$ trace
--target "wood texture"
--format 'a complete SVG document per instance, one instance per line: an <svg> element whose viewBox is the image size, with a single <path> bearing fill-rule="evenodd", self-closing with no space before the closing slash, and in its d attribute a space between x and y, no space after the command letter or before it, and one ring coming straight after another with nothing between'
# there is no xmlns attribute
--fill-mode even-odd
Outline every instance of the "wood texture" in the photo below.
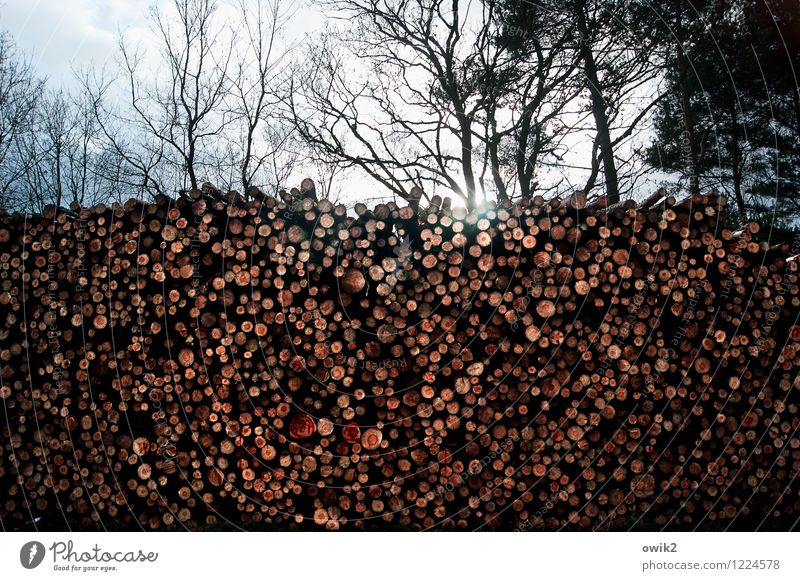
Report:
<svg viewBox="0 0 800 581"><path fill-rule="evenodd" d="M50 208L41 216L0 215L0 398L0 487L5 491L0 513L5 528L26 529L38 517L49 527L197 528L222 523L271 523L290 528L591 528L625 526L638 519L660 526L691 527L710 520L731 523L798 513L800 309L798 246L757 243L757 224L733 233L722 226L723 199L714 194L676 201L661 190L640 204L589 204L580 192L565 203L540 199L470 214L435 195L426 209L393 204L357 205L355 214L317 195L311 180L279 200L255 190L245 199L207 187L170 199L61 211Z"/></svg>

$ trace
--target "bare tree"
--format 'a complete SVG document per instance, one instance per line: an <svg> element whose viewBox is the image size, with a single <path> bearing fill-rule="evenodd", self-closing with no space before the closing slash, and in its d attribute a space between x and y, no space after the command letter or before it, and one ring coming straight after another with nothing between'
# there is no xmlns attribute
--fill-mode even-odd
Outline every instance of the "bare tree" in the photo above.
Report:
<svg viewBox="0 0 800 581"><path fill-rule="evenodd" d="M436 72L445 62L454 63L452 46L440 45L426 55L427 62L417 56L429 45L432 31L410 31L410 26L426 27L425 21L400 13L383 12L375 15L372 24L356 21L359 28L347 44L340 44L338 35L327 33L320 36L317 43L309 48L305 71L293 78L287 97L289 115L301 138L322 157L362 170L390 191L406 199L419 175L432 184L449 187L473 203L475 199L475 181L473 168L472 121L476 110L464 111L463 95L442 91L439 84L429 81L438 77L446 83L452 72ZM365 70L356 70L348 65L357 54L370 59ZM457 99L457 107L448 107L441 101ZM417 41L408 47L401 37ZM419 74L425 75L428 81L420 84ZM454 154L458 142L461 150ZM402 30L393 31L395 24ZM384 37L382 25L388 33Z"/></svg>
<svg viewBox="0 0 800 581"><path fill-rule="evenodd" d="M240 26L239 42L235 45L235 59L229 70L230 82L230 94L227 99L231 117L234 121L228 138L231 152L238 171L238 180L244 192L252 185L259 183L277 186L287 180L297 156L290 146L292 135L291 128L278 122L276 111L280 98L280 89L289 63L289 55L293 47L281 44L280 33L294 14L292 7L284 0L237 0L237 7Z"/></svg>
<svg viewBox="0 0 800 581"><path fill-rule="evenodd" d="M228 70L233 49L233 36L228 26L218 23L215 3L211 0L173 0L171 14L165 14L156 7L151 12L154 32L159 42L160 60L156 72L144 70L143 53L130 47L122 38L119 43L124 77L128 89L130 112L125 120L133 135L140 139L138 146L148 151L151 157L172 165L174 177L186 187L196 189L206 173L204 150L209 141L218 141L233 115L225 110L224 102L229 90Z"/></svg>
<svg viewBox="0 0 800 581"><path fill-rule="evenodd" d="M542 185L536 175L548 165L561 162L563 153L568 147L564 140L573 133L573 128L559 120L569 114L568 107L582 90L582 85L575 79L579 58L573 49L573 32L565 15L549 10L538 3L522 3L510 7L508 2L500 2L500 8L495 8L493 0L486 0L485 5L492 9L501 11L503 28L498 38L488 40L510 47L513 57L500 76L492 77L493 67L485 63L480 68L490 75L483 88L490 89L483 98L487 118L486 153L491 162L492 174L499 197L503 199L506 193L499 179L504 168L516 176L515 188L521 198L528 198L535 194L557 189L561 184ZM498 130L496 118L498 113L512 116L503 130Z"/></svg>
<svg viewBox="0 0 800 581"><path fill-rule="evenodd" d="M352 25L348 32L330 31L308 50L306 70L294 78L287 98L289 115L301 138L321 156L345 167L358 168L397 195L408 199L412 186L425 184L454 191L472 208L482 193L503 200L515 195L530 197L537 184L535 176L544 157L555 154L564 135L553 121L579 89L572 79L578 62L574 54L564 49L571 35L540 18L547 31L528 39L507 27L498 2L463 3L458 0L335 0L321 3ZM350 65L355 59L365 64L364 71Z"/></svg>
<svg viewBox="0 0 800 581"><path fill-rule="evenodd" d="M167 193L166 186L168 179L161 171L165 157L166 143L148 132L138 131L136 127L128 124L123 108L113 106L115 89L114 79L106 76L104 71L91 68L79 74L79 81L100 134L96 144L106 158L114 161L108 166L110 170L109 176L113 176L120 195L145 198Z"/></svg>
<svg viewBox="0 0 800 581"><path fill-rule="evenodd" d="M645 37L634 35L635 27L629 18L630 13L626 2L601 2L593 0L572 0L568 5L577 33L578 49L585 86L590 96L590 108L596 131L593 150L591 171L583 190L588 191L594 188L602 164L605 192L611 204L620 200L620 178L615 154L620 144L631 135L662 96L653 96L646 105L637 111L625 110L624 105L631 96L657 78L657 70L650 58L650 43Z"/></svg>
<svg viewBox="0 0 800 581"><path fill-rule="evenodd" d="M15 136L13 150L2 166L3 174L14 173L19 174L10 190L14 195L9 201L12 208L40 213L48 203L60 207L75 204L86 206L109 200L116 193L123 193L123 185L119 178L120 160L101 148L102 136L86 93L81 91L70 94L63 90L43 92L30 120L30 130Z"/></svg>
<svg viewBox="0 0 800 581"><path fill-rule="evenodd" d="M24 156L19 140L29 137L34 127L36 109L44 89L44 81L36 76L30 62L21 55L9 34L4 32L0 36L0 207L6 207L15 205L15 184L24 177L30 166L30 160Z"/></svg>
<svg viewBox="0 0 800 581"><path fill-rule="evenodd" d="M293 14L284 0L243 0L223 14L212 0L173 0L168 10L151 10L152 31L159 50L155 61L120 37L120 76L112 79L94 72L82 76L82 84L91 97L97 123L103 135L105 152L120 161L120 177L141 194L171 193L177 189L197 188L206 180L226 189L247 189L252 185L276 186L287 181L299 158L294 150L292 128L281 121L275 111L290 49L281 43L279 34ZM125 106L114 106L121 87L127 96Z"/></svg>

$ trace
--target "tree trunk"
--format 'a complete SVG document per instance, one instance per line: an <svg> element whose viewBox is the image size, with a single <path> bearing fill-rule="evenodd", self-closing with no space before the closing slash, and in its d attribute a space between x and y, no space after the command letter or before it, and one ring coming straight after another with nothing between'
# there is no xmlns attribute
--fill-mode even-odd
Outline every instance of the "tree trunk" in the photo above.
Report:
<svg viewBox="0 0 800 581"><path fill-rule="evenodd" d="M518 180L522 199L528 199L531 195L531 180L532 170L528 163L527 146L531 130L532 111L527 107L520 122L520 127L515 158L516 163Z"/></svg>
<svg viewBox="0 0 800 581"><path fill-rule="evenodd" d="M476 197L475 178L472 163L472 151L471 128L469 120L462 122L462 165L466 191L467 203L467 207L471 209L476 207Z"/></svg>
<svg viewBox="0 0 800 581"><path fill-rule="evenodd" d="M508 196L507 189L499 169L500 163L498 150L501 138L497 136L496 120L494 116L494 111L492 111L491 118L492 129L493 133L491 138L488 143L489 153L491 165L491 169L493 181L497 190L497 197L498 201L508 201Z"/></svg>
<svg viewBox="0 0 800 581"><path fill-rule="evenodd" d="M60 208L63 195L62 179L61 172L61 150L60 146L56 148L56 192L57 196L55 205L56 209Z"/></svg>
<svg viewBox="0 0 800 581"><path fill-rule="evenodd" d="M682 15L680 11L677 18L676 33L678 40L676 44L677 54L677 64L681 102L682 129L681 140L681 155L686 155L686 171L689 181L689 189L691 194L699 194L699 174L697 154L697 148L695 142L695 130L693 121L688 83L688 60L683 48L683 36Z"/></svg>
<svg viewBox="0 0 800 581"><path fill-rule="evenodd" d="M613 146L612 146L605 102L600 85L596 62L588 42L589 36L585 13L585 2L581 1L576 4L578 30L581 38L581 55L584 65L584 72L588 83L591 96L592 111L596 126L599 146L603 165L606 190L606 195L610 204L619 202L618 178L614 158Z"/></svg>
<svg viewBox="0 0 800 581"><path fill-rule="evenodd" d="M800 137L800 88L794 88L792 91L793 105L795 117L795 123L794 132L796 137Z"/></svg>
<svg viewBox="0 0 800 581"><path fill-rule="evenodd" d="M242 185L242 191L247 192L251 184L248 176L249 172L249 166L252 147L252 131L248 130L248 138L246 144L246 149L241 168L240 177Z"/></svg>
<svg viewBox="0 0 800 581"><path fill-rule="evenodd" d="M729 144L730 157L734 194L738 212L741 223L744 224L747 220L746 208L742 192L741 151L739 147L736 114L736 103L731 101L729 110L731 126L731 136Z"/></svg>
<svg viewBox="0 0 800 581"><path fill-rule="evenodd" d="M191 189L196 190L198 189L198 182L194 167L195 155L195 143L191 121L187 130L188 149L185 158L186 166L186 170L190 180L190 185Z"/></svg>

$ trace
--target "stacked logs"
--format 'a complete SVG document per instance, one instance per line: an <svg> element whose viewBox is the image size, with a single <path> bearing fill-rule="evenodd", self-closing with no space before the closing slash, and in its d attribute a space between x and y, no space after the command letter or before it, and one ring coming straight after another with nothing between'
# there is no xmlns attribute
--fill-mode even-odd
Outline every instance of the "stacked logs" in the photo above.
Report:
<svg viewBox="0 0 800 581"><path fill-rule="evenodd" d="M585 197L508 205L471 214L434 196L427 208L356 204L354 215L305 187L277 199L254 190L245 198L206 187L171 198L0 217L0 400L2 519L3 528L198 528L224 524L337 529L422 528L499 529L756 527L762 519L794 521L798 512L800 327L799 242L772 247L758 240L756 223L734 233L723 226L724 199L714 194L677 201L661 190L640 204L586 205Z"/></svg>

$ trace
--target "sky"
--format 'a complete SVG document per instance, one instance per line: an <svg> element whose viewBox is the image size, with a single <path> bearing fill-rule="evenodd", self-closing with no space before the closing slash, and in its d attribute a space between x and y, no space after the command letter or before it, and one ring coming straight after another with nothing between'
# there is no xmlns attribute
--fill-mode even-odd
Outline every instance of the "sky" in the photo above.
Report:
<svg viewBox="0 0 800 581"><path fill-rule="evenodd" d="M125 30L139 37L143 37L147 26L146 18L150 0L2 0L0 7L0 27L10 33L20 48L30 56L36 69L55 84L70 83L72 79L72 67L80 67L94 61L100 64L111 58L115 50L118 30Z"/></svg>
<svg viewBox="0 0 800 581"><path fill-rule="evenodd" d="M90 66L115 71L115 58L118 54L118 42L121 32L132 45L139 44L147 50L152 36L148 17L155 0L0 0L0 30L10 33L19 49L29 57L37 74L46 78L50 87L76 88L75 72ZM291 41L322 29L326 20L319 10L300 0L289 0L295 13L283 34L285 39ZM360 199L377 195L375 184L368 178L352 171L340 187L349 191L344 202L353 204ZM158 0L158 4L167 4L166 0ZM226 8L224 0L220 4L222 8ZM155 56L156 51L151 49L150 54Z"/></svg>
<svg viewBox="0 0 800 581"><path fill-rule="evenodd" d="M31 57L35 68L55 85L72 83L72 71L93 63L99 65L112 64L120 31L133 42L141 42L145 44L150 35L148 19L149 10L154 4L154 0L0 0L0 28L10 33L19 47ZM288 27L285 34L292 37L313 33L324 25L324 18L319 12L300 1L295 1L298 11Z"/></svg>

